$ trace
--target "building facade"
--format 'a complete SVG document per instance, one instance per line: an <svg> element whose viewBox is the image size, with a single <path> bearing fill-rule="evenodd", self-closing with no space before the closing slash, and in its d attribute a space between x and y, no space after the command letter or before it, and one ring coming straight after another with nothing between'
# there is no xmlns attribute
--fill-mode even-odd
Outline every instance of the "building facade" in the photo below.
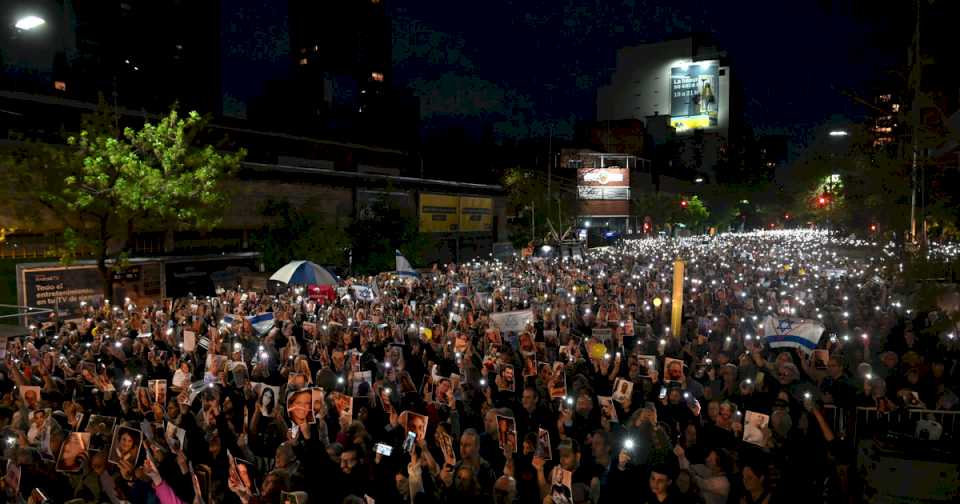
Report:
<svg viewBox="0 0 960 504"><path fill-rule="evenodd" d="M726 54L700 35L687 38L624 48L617 53L616 65L609 84L598 89L597 100L597 121L641 120L645 123L656 147L672 142L673 160L662 168L668 175L694 179L700 177L713 179L728 150L731 128L735 127L731 73Z"/></svg>

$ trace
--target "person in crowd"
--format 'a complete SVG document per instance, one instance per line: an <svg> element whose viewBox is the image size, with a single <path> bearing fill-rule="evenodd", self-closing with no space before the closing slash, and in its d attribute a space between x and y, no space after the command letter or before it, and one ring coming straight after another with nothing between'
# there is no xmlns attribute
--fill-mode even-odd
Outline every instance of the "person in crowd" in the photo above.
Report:
<svg viewBox="0 0 960 504"><path fill-rule="evenodd" d="M275 291L236 288L151 303L146 297L119 307L101 300L77 306L68 322L58 315L38 315L28 336L8 339L0 363L0 421L12 484L1 485L9 502L23 502L36 487L53 502L205 503L350 502L457 504L670 502L697 503L855 502L864 496L851 441L869 433L892 430L912 436L915 424L878 423L851 429L850 415L859 407L878 412L905 412L917 408L957 410L960 348L950 308L934 304L907 306L912 293L888 259L818 252L858 246L856 241L812 231L724 234L711 238L629 240L575 259L478 261L425 268L417 279L389 274L346 278L340 287L370 287L371 296L306 297L301 285ZM673 260L687 260L679 326L672 326ZM817 333L802 342L782 336L801 320L814 321ZM168 379L171 394L147 394L142 385ZM272 314L273 327L250 323L248 317ZM944 435L928 424L922 432L930 440ZM759 421L744 434L746 418ZM500 438L500 422L512 433Z"/></svg>

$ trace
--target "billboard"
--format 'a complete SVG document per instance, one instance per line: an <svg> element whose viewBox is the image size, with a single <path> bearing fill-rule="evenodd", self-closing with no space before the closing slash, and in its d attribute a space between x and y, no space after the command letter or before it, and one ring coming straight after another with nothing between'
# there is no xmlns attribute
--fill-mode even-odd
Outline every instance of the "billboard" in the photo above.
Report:
<svg viewBox="0 0 960 504"><path fill-rule="evenodd" d="M80 302L99 304L104 299L103 280L95 265L64 266L52 265L18 265L18 296L20 304L40 308L54 309L65 315L73 315L80 312ZM132 302L139 304L157 300L161 297L161 267L159 262L131 266L124 270L113 272L113 299L130 298Z"/></svg>
<svg viewBox="0 0 960 504"><path fill-rule="evenodd" d="M460 215L460 230L464 232L488 232L492 230L492 220L493 202L491 198L471 197L460 197L459 201Z"/></svg>
<svg viewBox="0 0 960 504"><path fill-rule="evenodd" d="M586 168L578 170L578 199L583 200L628 200L630 196L629 170L622 168Z"/></svg>
<svg viewBox="0 0 960 504"><path fill-rule="evenodd" d="M719 81L719 63L716 59L675 66L671 67L671 126L675 127L678 132L688 130L714 128L718 127L718 116L720 96Z"/></svg>
<svg viewBox="0 0 960 504"><path fill-rule="evenodd" d="M459 213L459 198L455 196L431 194L420 194L420 232L429 233L435 233L454 232L458 231L460 222Z"/></svg>

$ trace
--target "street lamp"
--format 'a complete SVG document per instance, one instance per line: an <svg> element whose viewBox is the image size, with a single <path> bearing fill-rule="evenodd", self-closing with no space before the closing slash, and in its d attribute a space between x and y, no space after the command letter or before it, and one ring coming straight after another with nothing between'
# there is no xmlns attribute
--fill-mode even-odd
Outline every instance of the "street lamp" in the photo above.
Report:
<svg viewBox="0 0 960 504"><path fill-rule="evenodd" d="M849 132L845 130L833 130L828 133L832 137L844 137L849 135Z"/></svg>
<svg viewBox="0 0 960 504"><path fill-rule="evenodd" d="M20 30L27 31L35 29L47 23L43 18L36 16L32 15L28 15L18 19L15 24L15 27Z"/></svg>
<svg viewBox="0 0 960 504"><path fill-rule="evenodd" d="M702 177L698 177L694 179L695 183L699 184L704 182L704 178Z"/></svg>

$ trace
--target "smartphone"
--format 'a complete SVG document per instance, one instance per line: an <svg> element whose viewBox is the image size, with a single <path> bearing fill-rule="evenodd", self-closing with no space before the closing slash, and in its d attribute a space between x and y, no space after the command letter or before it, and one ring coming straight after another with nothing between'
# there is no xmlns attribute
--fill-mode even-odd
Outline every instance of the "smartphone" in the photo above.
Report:
<svg viewBox="0 0 960 504"><path fill-rule="evenodd" d="M386 444L380 443L375 444L375 452L382 455L387 456L391 456L392 452L392 446Z"/></svg>
<svg viewBox="0 0 960 504"><path fill-rule="evenodd" d="M667 391L666 387L662 386L661 386L659 394L659 397L661 400L666 398L667 392Z"/></svg>
<svg viewBox="0 0 960 504"><path fill-rule="evenodd" d="M408 452L412 451L413 447L415 446L416 436L415 432L408 431L405 439L403 443L403 451Z"/></svg>

